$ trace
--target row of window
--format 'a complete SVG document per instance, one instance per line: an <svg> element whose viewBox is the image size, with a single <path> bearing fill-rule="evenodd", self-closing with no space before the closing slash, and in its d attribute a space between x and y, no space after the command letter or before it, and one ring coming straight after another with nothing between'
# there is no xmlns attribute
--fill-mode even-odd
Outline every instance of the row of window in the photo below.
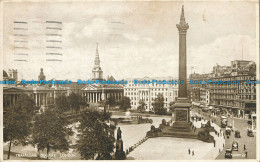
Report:
<svg viewBox="0 0 260 162"><path fill-rule="evenodd" d="M169 89L168 88L164 88L160 89L161 88L157 89L159 88L152 88L151 91L169 91ZM129 88L125 88L124 91L139 91L139 89ZM147 92L149 91L144 91Z"/></svg>
<svg viewBox="0 0 260 162"><path fill-rule="evenodd" d="M131 102L131 106L136 106L140 104L137 102ZM166 103L164 103L164 104L166 108L168 104ZM147 108L148 108L147 104L146 107ZM152 108L151 108L152 110L154 109Z"/></svg>
<svg viewBox="0 0 260 162"><path fill-rule="evenodd" d="M132 95L141 95L142 97L142 93L132 92L125 92L125 96L129 95L127 96ZM159 94L160 92L154 92L156 93L151 92L151 96L154 96L155 94L155 96ZM165 94L161 93L162 94L165 96L167 96L168 93L167 92L163 93ZM172 94L170 91L169 96L172 96ZM177 92L175 92L176 97L177 96Z"/></svg>
<svg viewBox="0 0 260 162"><path fill-rule="evenodd" d="M140 99L144 101L149 101L149 98L148 97L144 97ZM131 100L139 100L139 97L130 97ZM163 98L165 99L163 100L167 102L169 100L167 98ZM155 98L153 97L152 96L151 100L154 101L156 97Z"/></svg>
<svg viewBox="0 0 260 162"><path fill-rule="evenodd" d="M127 86L130 87L176 87L179 85L177 84L151 84L153 83L149 84L136 84L132 83L134 84L128 83Z"/></svg>

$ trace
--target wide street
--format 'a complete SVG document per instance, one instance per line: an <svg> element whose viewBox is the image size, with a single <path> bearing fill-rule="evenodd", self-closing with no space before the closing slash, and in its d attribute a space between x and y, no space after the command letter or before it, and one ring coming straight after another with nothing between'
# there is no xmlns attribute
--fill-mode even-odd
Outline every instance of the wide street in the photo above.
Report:
<svg viewBox="0 0 260 162"><path fill-rule="evenodd" d="M231 135L228 140L225 135L225 145L223 151L221 151L221 152L217 158L218 159L225 159L225 150L228 148L232 148L232 144L234 141L238 142L238 151L233 151L232 153L233 157L231 158L236 159L244 159L246 158L245 156L244 145L246 145L246 150L248 155L247 155L247 159L255 159L256 157L256 133L254 133L254 137L251 137L247 136L247 128L251 126L251 125L248 124L246 119L236 118L228 117L228 125L233 125L234 122L234 130L235 131L231 132ZM216 120L216 122L215 123L220 126L220 115L214 116L209 112L200 112L200 115L202 115L204 119L209 120ZM240 132L241 138L235 138L235 132L236 130ZM223 132L225 132L225 128L221 128L221 131L222 132L221 136L223 137ZM197 109L193 109L197 112ZM220 130L216 130L219 131L220 131Z"/></svg>

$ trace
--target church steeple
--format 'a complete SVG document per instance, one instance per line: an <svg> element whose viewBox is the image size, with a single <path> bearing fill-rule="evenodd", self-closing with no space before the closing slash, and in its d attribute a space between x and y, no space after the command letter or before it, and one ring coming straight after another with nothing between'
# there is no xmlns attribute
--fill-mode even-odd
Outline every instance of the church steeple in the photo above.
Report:
<svg viewBox="0 0 260 162"><path fill-rule="evenodd" d="M98 42L96 48L96 53L94 63L94 67L92 71L92 80L103 80L103 72L100 65L99 53L98 48Z"/></svg>
<svg viewBox="0 0 260 162"><path fill-rule="evenodd" d="M95 62L101 63L100 62L99 57L98 46L98 42L96 48Z"/></svg>

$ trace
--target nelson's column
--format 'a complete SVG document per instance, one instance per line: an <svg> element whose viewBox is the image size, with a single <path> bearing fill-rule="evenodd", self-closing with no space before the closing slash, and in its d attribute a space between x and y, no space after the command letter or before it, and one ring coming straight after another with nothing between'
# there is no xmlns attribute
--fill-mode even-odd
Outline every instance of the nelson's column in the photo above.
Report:
<svg viewBox="0 0 260 162"><path fill-rule="evenodd" d="M191 105L187 97L187 88L186 81L187 83L186 58L186 34L189 27L188 23L186 23L184 15L184 6L182 6L182 12L180 18L180 23L176 25L179 31L179 80L184 81L184 84L180 84L179 87L179 89L177 101L174 106L174 111L175 121L174 125L183 123L182 124L190 122L190 109Z"/></svg>

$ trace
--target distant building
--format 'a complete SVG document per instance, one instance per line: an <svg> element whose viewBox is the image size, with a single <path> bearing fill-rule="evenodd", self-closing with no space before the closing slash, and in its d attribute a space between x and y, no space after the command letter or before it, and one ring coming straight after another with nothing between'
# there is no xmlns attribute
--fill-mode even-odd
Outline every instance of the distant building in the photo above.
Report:
<svg viewBox="0 0 260 162"><path fill-rule="evenodd" d="M217 65L213 67L213 70L211 74L211 77L216 77L221 76L230 75L231 71L231 66L221 66L217 64Z"/></svg>
<svg viewBox="0 0 260 162"><path fill-rule="evenodd" d="M107 85L93 84L89 84L91 85L87 85L82 89L82 93L84 97L84 101L90 103L97 103L102 102L107 100L108 98L113 97L116 99L114 100L121 100L123 97L124 96L123 91L123 86L121 85Z"/></svg>
<svg viewBox="0 0 260 162"><path fill-rule="evenodd" d="M249 80L256 81L256 64L251 61L239 60L235 60L231 62L231 66L223 66L217 65L213 67L212 73L205 75L206 74L201 75L197 74L197 75L190 76L190 79L199 80L203 80L208 81L209 79L215 81L234 81L236 80L240 82L240 84L210 84L194 85L190 85L190 95L191 101L196 102L198 101L198 98L200 98L200 104L209 105L221 110L224 113L228 113L233 115L237 117L250 118L252 113L253 115L256 111L256 84L247 84L246 81Z"/></svg>
<svg viewBox="0 0 260 162"><path fill-rule="evenodd" d="M26 87L4 87L3 90L3 102L4 107L16 103L19 94L26 94L34 99L35 103L35 106L39 106L38 107L42 106L46 106L50 107L51 105L53 108L55 99L59 94L66 94L67 90L68 89L62 88L56 88L40 87L32 86L28 86Z"/></svg>
<svg viewBox="0 0 260 162"><path fill-rule="evenodd" d="M141 100L145 102L146 106L145 107L145 111L154 111L152 104L159 93L161 93L164 97L164 103L165 109L166 107L169 112L169 106L170 102L175 102L177 97L178 97L178 84L151 84L153 83L147 84L134 84L134 80L140 80L138 81L148 80L152 81L153 79L159 81L165 80L169 81L172 80L174 81L178 79L170 77L166 78L150 78L144 77L146 78L133 78L127 79L128 83L124 88L124 95L130 98L131 102L131 109L137 109L139 105L139 101Z"/></svg>
<svg viewBox="0 0 260 162"><path fill-rule="evenodd" d="M9 77L5 70L3 70L3 79L4 81L8 81L9 79Z"/></svg>
<svg viewBox="0 0 260 162"><path fill-rule="evenodd" d="M18 73L17 69L9 69L8 72L9 80L12 80L17 82L18 80Z"/></svg>
<svg viewBox="0 0 260 162"><path fill-rule="evenodd" d="M218 85L216 84L210 84L211 94L212 98L211 99L211 104L225 111L238 117L251 118L251 114L256 112L256 84L247 84L246 81L249 80L256 81L256 66L254 62L241 60L241 61L237 60L231 62L232 66L232 72L228 75L220 76L212 78L216 81L224 80L227 81L232 81L236 80L240 82L240 84L229 84L231 85L223 84Z"/></svg>
<svg viewBox="0 0 260 162"><path fill-rule="evenodd" d="M189 81L188 87L187 85L188 93L188 97L193 104L196 105L200 105L200 107L204 107L208 105L209 105L210 98L209 87L208 89L208 84L200 84L190 83L192 81L198 81L196 82L203 81L208 81L210 77L210 74L200 74L194 73L189 76L189 78L188 83Z"/></svg>
<svg viewBox="0 0 260 162"><path fill-rule="evenodd" d="M57 96L58 95L62 93L66 94L67 92L67 88L57 87L53 87L50 85L46 84L39 86L39 84L23 84L19 83L14 86L15 85L9 85L5 86L3 90L4 97L4 106L5 106L16 103L19 94L26 94L30 96L34 99L35 103L35 106L54 106L54 101ZM41 71L39 77L38 75L38 80L46 80L46 78L43 72L43 70L41 67ZM10 74L16 74L11 76L14 77L17 75L17 70L9 70ZM9 78L10 79L10 77L8 77L6 73L4 73L5 78Z"/></svg>
<svg viewBox="0 0 260 162"><path fill-rule="evenodd" d="M81 92L85 102L91 103L93 104L100 103L107 100L108 98L113 97L117 100L121 100L123 97L124 96L123 91L123 87L122 85L108 84L87 84L89 85L84 85L84 86L81 90ZM92 80L94 81L98 80L105 81L105 79L103 77L103 72L100 65L100 61L98 49L98 44L97 44L93 70L92 71ZM115 79L112 75L107 77L107 81L115 81Z"/></svg>

